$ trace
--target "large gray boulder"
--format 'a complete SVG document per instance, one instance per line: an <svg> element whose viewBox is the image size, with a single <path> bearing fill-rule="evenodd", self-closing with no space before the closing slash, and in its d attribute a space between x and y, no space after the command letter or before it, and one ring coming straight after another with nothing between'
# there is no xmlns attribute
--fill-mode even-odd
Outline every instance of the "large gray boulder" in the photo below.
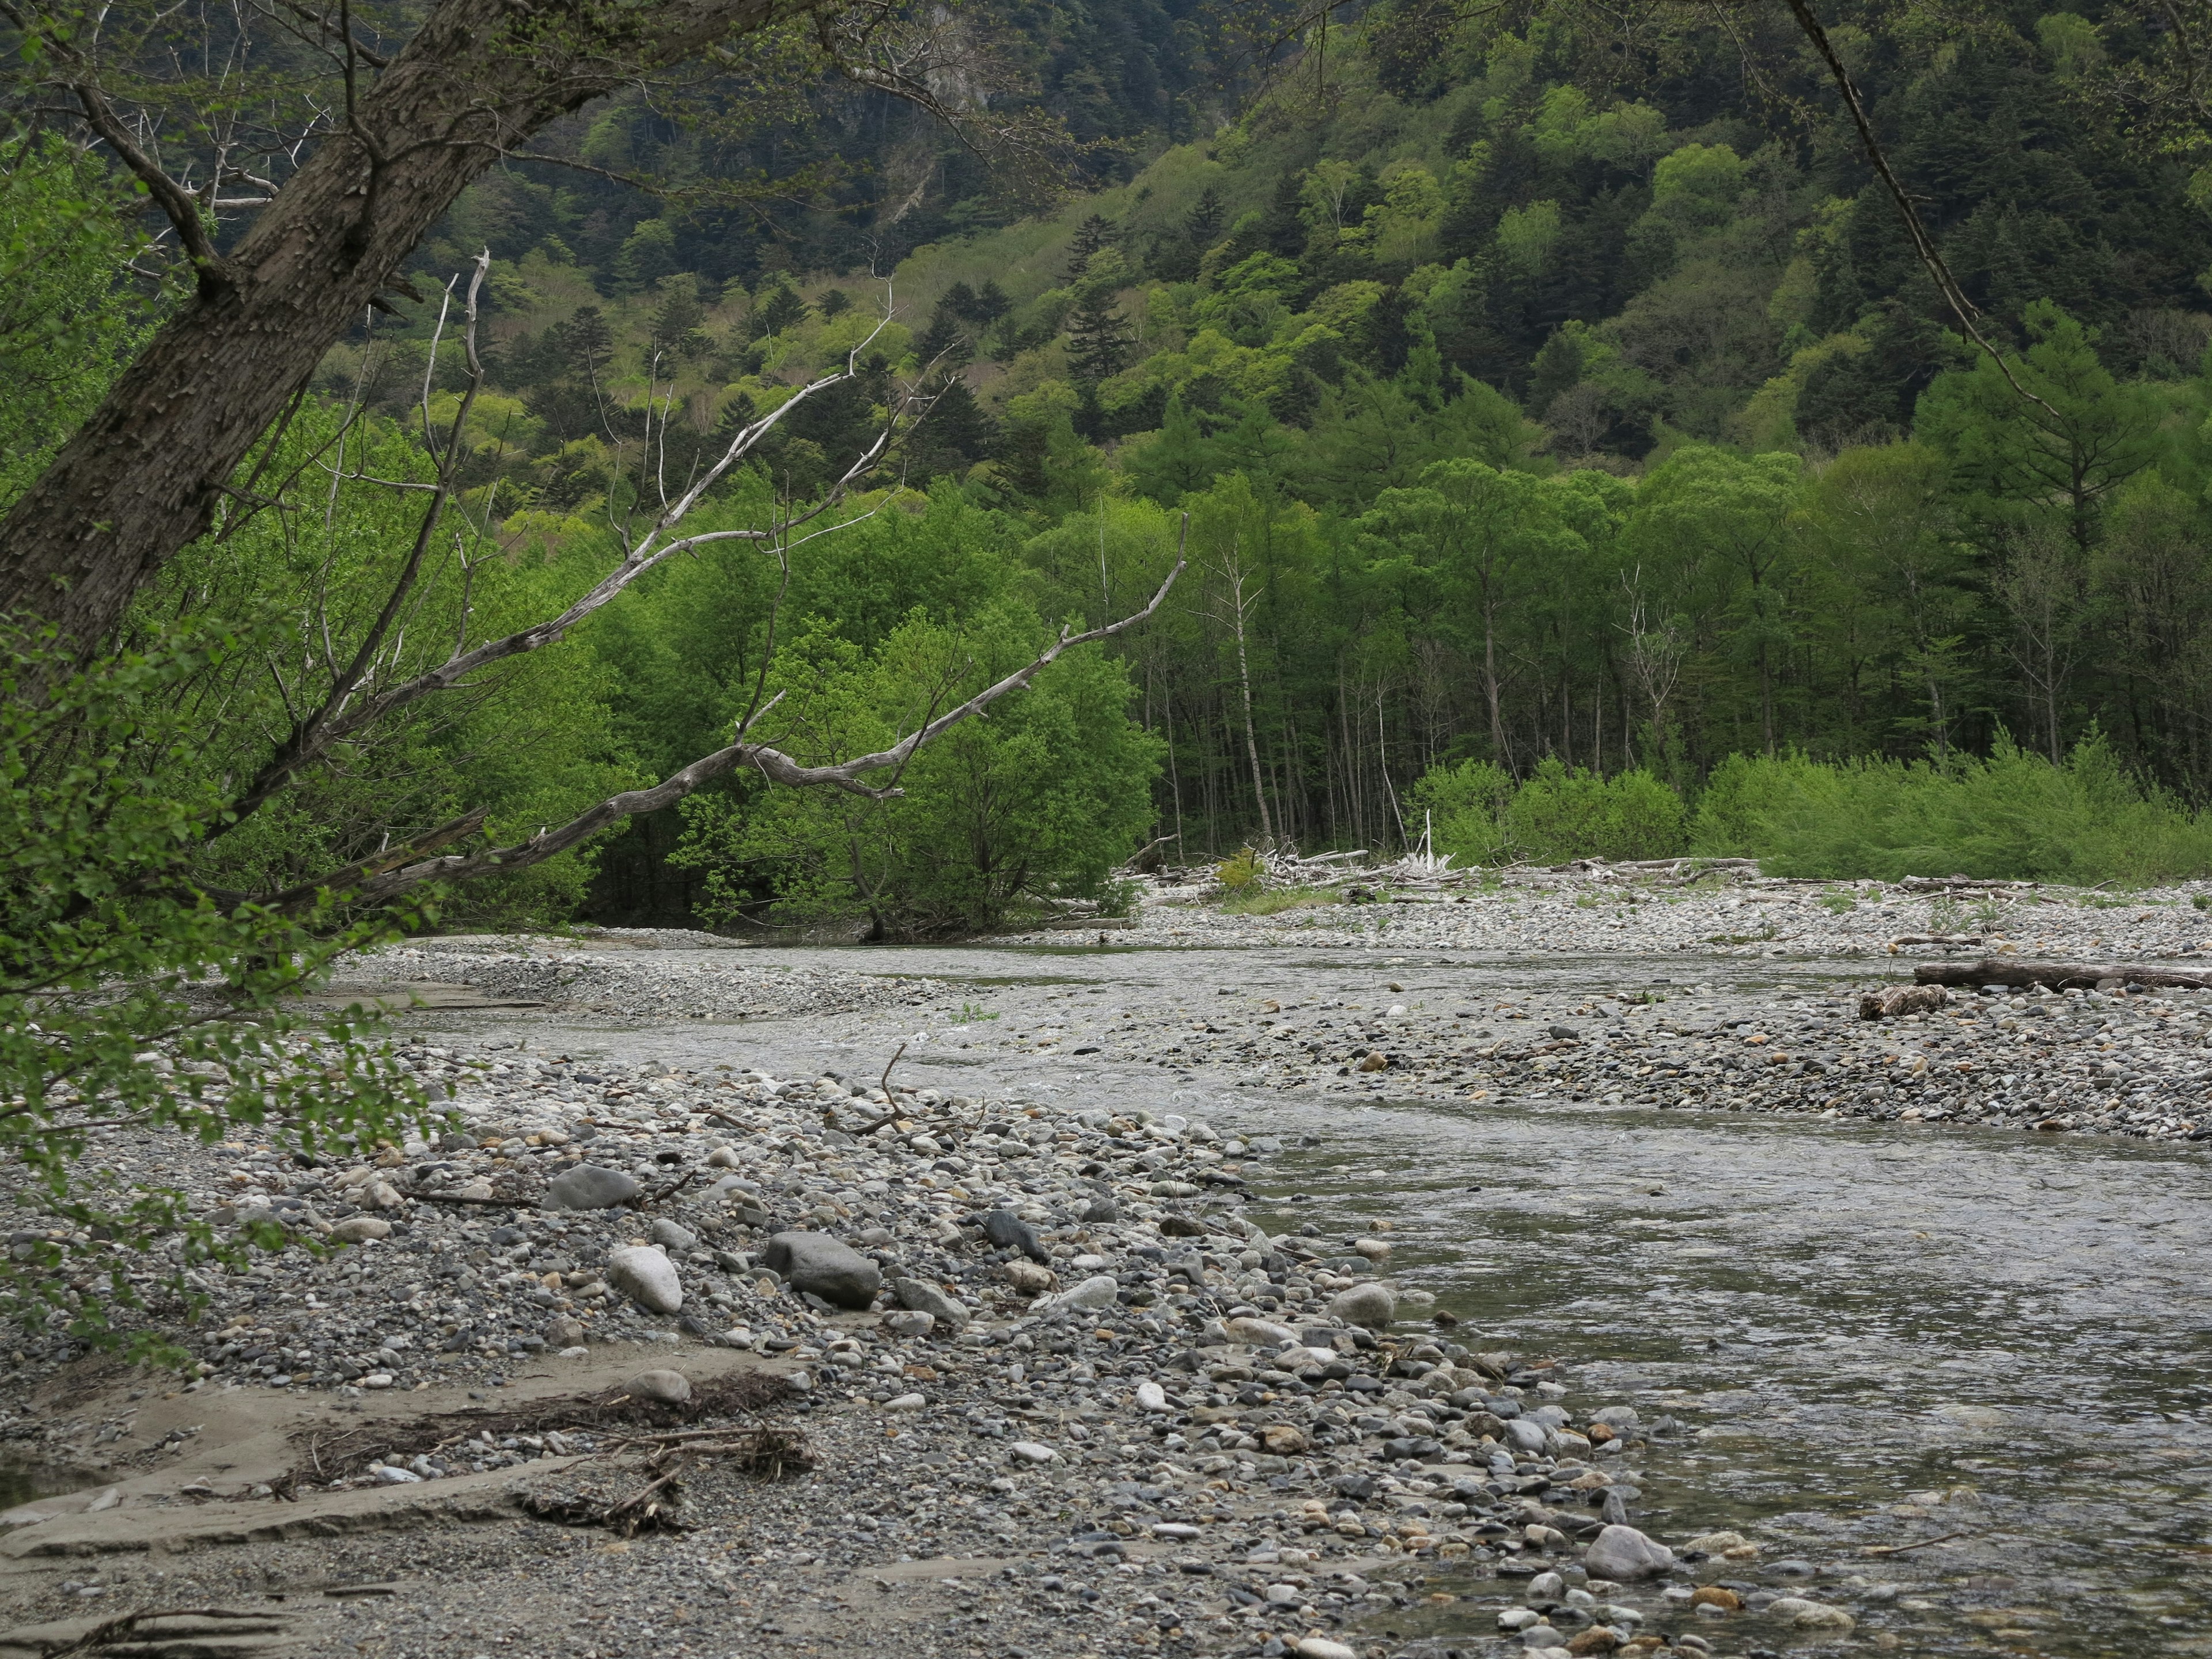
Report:
<svg viewBox="0 0 2212 1659"><path fill-rule="evenodd" d="M639 1195L641 1184L629 1174L587 1164L579 1164L553 1178L547 1185L544 1207L578 1210L595 1210L616 1207Z"/></svg>
<svg viewBox="0 0 2212 1659"><path fill-rule="evenodd" d="M838 1307L864 1310L871 1305L882 1284L881 1272L876 1264L831 1235L806 1231L786 1231L771 1237L761 1257L762 1264L782 1275L793 1290L811 1293Z"/></svg>
<svg viewBox="0 0 2212 1659"><path fill-rule="evenodd" d="M1665 1574L1675 1561L1672 1550L1632 1527L1616 1524L1605 1527L1590 1546L1583 1562L1590 1577L1616 1582L1630 1582Z"/></svg>
<svg viewBox="0 0 2212 1659"><path fill-rule="evenodd" d="M902 1309L930 1314L938 1324L958 1330L974 1316L971 1309L933 1285L910 1278L898 1278L891 1281L891 1291Z"/></svg>

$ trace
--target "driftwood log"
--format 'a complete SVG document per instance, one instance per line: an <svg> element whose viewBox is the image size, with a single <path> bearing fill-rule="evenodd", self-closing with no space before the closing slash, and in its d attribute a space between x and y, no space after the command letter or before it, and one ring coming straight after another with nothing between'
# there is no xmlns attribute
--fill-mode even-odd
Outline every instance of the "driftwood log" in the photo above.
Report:
<svg viewBox="0 0 2212 1659"><path fill-rule="evenodd" d="M1984 957L1972 963L1932 963L1917 965L1914 975L1918 985L1974 987L1996 985L2024 988L2043 987L2055 990L2095 988L2110 981L2158 988L2212 989L2212 971L2198 971L2146 964L2036 962L1999 957Z"/></svg>

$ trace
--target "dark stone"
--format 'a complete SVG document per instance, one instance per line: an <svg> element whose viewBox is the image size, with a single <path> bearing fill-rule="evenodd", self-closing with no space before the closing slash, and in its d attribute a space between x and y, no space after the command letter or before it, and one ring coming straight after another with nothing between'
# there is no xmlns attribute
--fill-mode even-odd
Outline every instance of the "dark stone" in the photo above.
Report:
<svg viewBox="0 0 2212 1659"><path fill-rule="evenodd" d="M1050 1257L1033 1230L1010 1212L1002 1209L991 1212L983 1218L982 1227L987 1240L994 1247L1017 1250L1039 1265L1049 1265Z"/></svg>

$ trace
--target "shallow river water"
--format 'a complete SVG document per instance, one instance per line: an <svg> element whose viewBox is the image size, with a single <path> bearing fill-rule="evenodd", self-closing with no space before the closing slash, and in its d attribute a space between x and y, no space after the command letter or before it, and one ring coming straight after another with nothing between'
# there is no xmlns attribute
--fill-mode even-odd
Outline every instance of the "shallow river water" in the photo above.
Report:
<svg viewBox="0 0 2212 1659"><path fill-rule="evenodd" d="M1255 1220L1272 1231L1314 1220L1332 1237L1391 1221L1395 1274L1466 1322L1460 1340L1561 1356L1595 1391L1661 1401L1697 1434L1650 1455L1639 1520L1662 1538L1734 1526L1767 1545L1746 1581L1778 1585L1776 1562L1798 1557L1882 1649L1922 1654L2212 1655L2212 1156L2201 1147L1948 1127L1607 1107L1536 1097L1437 1103L1238 1086L1237 1073L1012 1051L1012 1034L1100 993L1146 1028L1217 997L1373 995L1386 975L1417 1010L1507 989L1590 993L1658 984L1685 1000L1856 980L1864 964L1548 957L1540 967L1479 957L1247 949L795 950L778 958L942 979L977 1014L956 1032L914 1012L620 1028L527 1015L423 1013L420 1024L465 1041L498 1036L570 1054L867 1078L906 1040L899 1077L957 1091L1186 1111L1243 1132L1316 1139L1256 1166ZM1495 1599L1393 1613L1389 1631L1430 1650L1490 1651Z"/></svg>

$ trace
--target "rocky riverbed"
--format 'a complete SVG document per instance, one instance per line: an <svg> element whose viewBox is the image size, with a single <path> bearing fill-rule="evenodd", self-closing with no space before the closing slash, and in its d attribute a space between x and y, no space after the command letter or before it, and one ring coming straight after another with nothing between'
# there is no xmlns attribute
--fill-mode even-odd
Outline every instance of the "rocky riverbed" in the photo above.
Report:
<svg viewBox="0 0 2212 1659"><path fill-rule="evenodd" d="M1331 952L1243 938L1255 921L1155 905L1113 942L887 952L739 952L698 940L431 941L387 971L546 1006L421 1013L404 1054L457 1118L448 1133L303 1166L250 1139L213 1149L114 1135L100 1150L118 1172L180 1181L221 1224L283 1220L303 1242L207 1282L187 1381L18 1347L0 1437L22 1488L0 1565L16 1615L66 1637L120 1611L215 1606L264 1619L268 1652L850 1653L884 1640L926 1654L1680 1652L1748 1656L1838 1644L1923 1652L2197 1650L2183 1557L2212 1518L2188 1480L2203 1393L2189 1353L2212 1316L2192 1282L2199 1156L2034 1126L2188 1135L2194 997L1972 999L1911 1024L1862 1025L1852 997L1900 969L1835 957L1619 956L1585 935L1526 958L1346 933ZM630 1389L716 1389L763 1378L757 1414L707 1412L699 1431L766 1427L805 1443L781 1483L705 1455L683 1467L678 1531L639 1535L525 1516L646 1485L642 1430L545 1427ZM2155 1124L2077 1106L2112 1053L2173 1103ZM498 979L582 958L624 965L628 981ZM1984 1115L1988 1058L2045 1109ZM2117 1211L2145 1231L2087 1247L2088 1223Z"/></svg>

